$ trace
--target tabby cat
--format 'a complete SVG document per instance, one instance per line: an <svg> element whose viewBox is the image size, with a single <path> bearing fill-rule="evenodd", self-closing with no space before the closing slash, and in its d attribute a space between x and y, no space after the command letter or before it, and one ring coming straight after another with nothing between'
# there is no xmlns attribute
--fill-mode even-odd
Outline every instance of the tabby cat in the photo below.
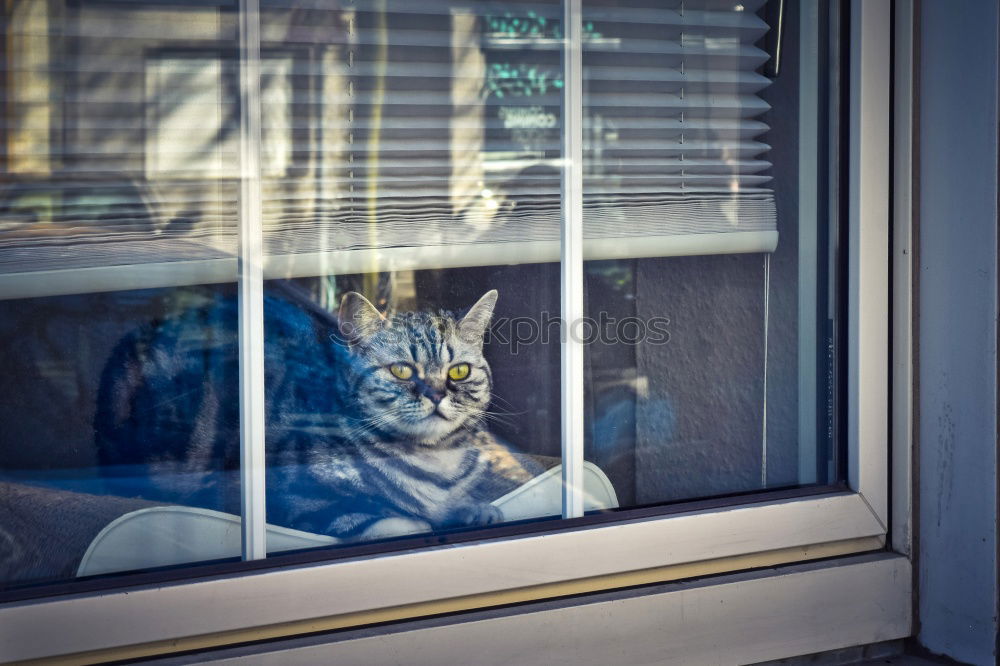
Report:
<svg viewBox="0 0 1000 666"><path fill-rule="evenodd" d="M488 291L462 317L445 311L383 315L359 293L344 294L338 317L332 317L287 283L270 289L265 298L265 390L267 518L272 523L353 540L493 523L504 517L490 501L543 471L538 463L501 443L485 427L492 386L490 369L483 355L483 342L498 292ZM103 375L95 426L102 467L110 472L109 487L115 492L238 513L239 405L235 295L212 292L200 303L130 335L119 344Z"/></svg>

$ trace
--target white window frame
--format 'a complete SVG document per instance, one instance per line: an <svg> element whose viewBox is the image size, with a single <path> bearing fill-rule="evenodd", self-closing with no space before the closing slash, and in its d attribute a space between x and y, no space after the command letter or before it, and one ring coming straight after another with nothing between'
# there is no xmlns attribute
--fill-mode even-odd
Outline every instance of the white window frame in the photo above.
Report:
<svg viewBox="0 0 1000 666"><path fill-rule="evenodd" d="M547 533L480 541L197 580L10 603L0 606L0 660L18 660L97 651L107 660L244 641L568 594L880 549L888 538L889 309L890 39L892 20L889 0L854 0L852 7L849 212L850 230L848 365L848 491L700 510L589 527L563 528ZM896 558L890 598L893 629L870 640L900 637L909 632L909 563ZM885 585L854 588L860 605L885 596ZM822 605L830 585L843 586L843 576L810 590L813 604ZM896 520L892 547L906 553L908 533ZM908 506L895 502L893 512L908 521ZM774 633L786 632L786 619L773 617ZM894 482L908 481L908 471L896 469ZM909 3L901 2L897 16L908 16ZM897 48L908 48L909 39L897 39ZM668 604L683 603L676 594Z"/></svg>

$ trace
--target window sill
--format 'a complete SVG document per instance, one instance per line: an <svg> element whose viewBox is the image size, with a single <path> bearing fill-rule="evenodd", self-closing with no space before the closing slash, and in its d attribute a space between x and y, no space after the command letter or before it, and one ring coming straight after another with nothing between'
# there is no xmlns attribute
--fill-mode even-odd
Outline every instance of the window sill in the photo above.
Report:
<svg viewBox="0 0 1000 666"><path fill-rule="evenodd" d="M423 615L532 600L780 564L810 558L839 556L883 547L886 532L858 493L834 494L698 511L656 519L644 519L583 530L570 530L499 541L485 541L168 585L150 585L131 589L11 603L0 607L0 660L17 660L113 649L146 644L163 646L143 654L161 653L167 649L190 649L396 620ZM488 601L456 606L453 601L488 595ZM420 613L383 615L403 607L416 608ZM629 562L629 571L622 572L622 562ZM199 612L178 612L185 608L197 608Z"/></svg>
<svg viewBox="0 0 1000 666"><path fill-rule="evenodd" d="M909 560L896 554L878 553L645 587L422 620L272 642L200 654L198 660L247 661L254 663L329 663L390 664L405 653L407 663L467 663L490 664L529 663L752 663L906 637L911 633L911 572Z"/></svg>

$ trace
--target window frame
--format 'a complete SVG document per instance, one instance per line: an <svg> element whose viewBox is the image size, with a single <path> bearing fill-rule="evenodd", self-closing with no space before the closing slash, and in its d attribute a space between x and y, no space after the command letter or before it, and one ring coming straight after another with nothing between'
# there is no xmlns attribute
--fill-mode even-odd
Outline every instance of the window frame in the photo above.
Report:
<svg viewBox="0 0 1000 666"><path fill-rule="evenodd" d="M514 591L536 600L566 594L567 585L590 579L607 590L637 583L629 575L647 573L645 582L677 579L712 572L711 564L729 571L798 560L876 550L885 546L889 530L889 312L891 1L853 0L850 25L849 188L848 346L847 400L848 490L761 501L720 508L704 508L591 526L568 520L553 531L315 563L257 571L166 584L159 583L8 603L0 606L0 658L16 660L119 649L148 643L152 654L196 647L201 636L214 636L214 644L226 644L256 636L288 635L402 618L400 609L414 609L417 616L429 614L457 599L481 600L480 606L504 603ZM909 594L909 579L895 582Z"/></svg>

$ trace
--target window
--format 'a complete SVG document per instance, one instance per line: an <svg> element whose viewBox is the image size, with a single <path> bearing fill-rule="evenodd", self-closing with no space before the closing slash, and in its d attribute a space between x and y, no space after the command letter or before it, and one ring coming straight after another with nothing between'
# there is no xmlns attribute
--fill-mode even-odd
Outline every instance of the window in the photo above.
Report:
<svg viewBox="0 0 1000 666"><path fill-rule="evenodd" d="M879 548L886 534L885 228L887 99L877 86L884 53L835 10L757 2L538 1L534 2L256 2L205 4L81 0L7 7L5 181L0 201L0 327L3 333L1 484L12 554L3 580L11 598L100 589L107 608L127 603L115 586L247 571L258 594L302 601L223 613L206 630L219 632L750 555L776 562ZM70 639L51 654L206 633L204 626L166 635L151 626ZM20 623L35 614L71 612L58 599L8 611ZM836 33L853 29L849 97ZM208 582L171 586L175 599L198 599ZM235 603L246 576L211 582ZM307 594L315 585L341 590L335 599ZM852 123L839 125L844 98Z"/></svg>

